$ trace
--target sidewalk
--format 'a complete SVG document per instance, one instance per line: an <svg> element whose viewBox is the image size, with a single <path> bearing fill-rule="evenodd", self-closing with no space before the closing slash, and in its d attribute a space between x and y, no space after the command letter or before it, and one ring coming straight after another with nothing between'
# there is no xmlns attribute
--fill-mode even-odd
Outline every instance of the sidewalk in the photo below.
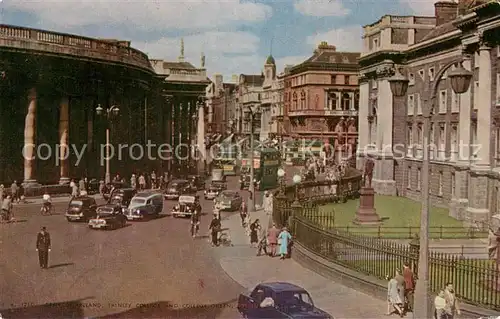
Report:
<svg viewBox="0 0 500 319"><path fill-rule="evenodd" d="M249 239L242 230L240 218L238 214L222 219L222 228L230 228L230 234L233 247L220 247L213 249L220 260L221 266L227 274L246 289L251 290L260 282L287 281L303 287L310 293L316 305L336 318L350 319L359 318L385 318L386 303L380 300L325 278L303 267L291 259L284 261L266 256L256 257L256 248L250 248ZM263 211L251 213L252 221L258 218L267 228L269 218Z"/></svg>
<svg viewBox="0 0 500 319"><path fill-rule="evenodd" d="M26 198L26 202L18 203L19 204L14 203L14 206L20 206L37 205L41 205L43 201L42 202L42 197L34 197L32 198ZM59 196L51 197L51 199L52 203L64 203L64 202L68 203L70 200L71 196L67 195L69 196ZM102 199L102 196L99 194L95 194L94 195L90 195L88 196L92 197L96 199Z"/></svg>

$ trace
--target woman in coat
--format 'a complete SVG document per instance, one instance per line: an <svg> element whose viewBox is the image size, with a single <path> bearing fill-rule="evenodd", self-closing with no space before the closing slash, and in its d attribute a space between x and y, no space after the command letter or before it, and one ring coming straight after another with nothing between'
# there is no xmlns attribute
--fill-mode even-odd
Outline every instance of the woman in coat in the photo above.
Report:
<svg viewBox="0 0 500 319"><path fill-rule="evenodd" d="M402 317L404 317L404 314L402 309L403 301L400 296L398 288L398 282L394 275L391 279L388 275L385 280L388 280L387 296L388 306L387 311L387 315L393 314L394 310Z"/></svg>
<svg viewBox="0 0 500 319"><path fill-rule="evenodd" d="M261 229L259 221L259 219L256 219L250 226L250 244L254 247L256 247L259 240L258 237L258 233Z"/></svg>
<svg viewBox="0 0 500 319"><path fill-rule="evenodd" d="M280 247L279 249L280 259L283 260L287 257L288 251L288 245L292 238L286 227L284 227L278 237L278 243Z"/></svg>

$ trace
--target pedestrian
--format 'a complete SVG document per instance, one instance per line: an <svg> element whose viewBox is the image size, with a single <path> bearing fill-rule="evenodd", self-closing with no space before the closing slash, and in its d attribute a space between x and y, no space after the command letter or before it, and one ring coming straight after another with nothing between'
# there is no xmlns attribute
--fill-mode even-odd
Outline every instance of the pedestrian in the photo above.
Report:
<svg viewBox="0 0 500 319"><path fill-rule="evenodd" d="M14 181L11 186L11 191L12 201L14 202L18 202L19 200L19 193L18 195L19 188L17 184L17 181Z"/></svg>
<svg viewBox="0 0 500 319"><path fill-rule="evenodd" d="M415 277L413 272L410 267L410 264L406 262L403 266L403 275L405 283L404 285L405 291L405 300L404 298L405 304L405 312L413 312L414 298L415 281Z"/></svg>
<svg viewBox="0 0 500 319"><path fill-rule="evenodd" d="M40 268L45 269L49 268L48 267L48 254L51 250L51 243L50 234L46 231L46 227L42 227L40 232L39 232L37 236L36 247L39 257L39 260Z"/></svg>
<svg viewBox="0 0 500 319"><path fill-rule="evenodd" d="M8 195L2 202L2 216L4 221L10 221L13 219L12 212L12 200L10 195Z"/></svg>
<svg viewBox="0 0 500 319"><path fill-rule="evenodd" d="M100 195L104 197L105 185L104 179L103 181L102 178L99 182L99 193L102 194Z"/></svg>
<svg viewBox="0 0 500 319"><path fill-rule="evenodd" d="M446 305L445 293L443 289L441 289L435 298L434 303L435 310L434 313L435 319L446 319L446 315L445 311Z"/></svg>
<svg viewBox="0 0 500 319"><path fill-rule="evenodd" d="M5 192L5 188L3 184L0 184L0 201L3 201L4 194Z"/></svg>
<svg viewBox="0 0 500 319"><path fill-rule="evenodd" d="M146 180L143 174L142 173L139 177L139 186L140 190L144 190L146 187Z"/></svg>
<svg viewBox="0 0 500 319"><path fill-rule="evenodd" d="M137 178L135 174L132 174L130 181L131 188L136 189L137 187Z"/></svg>
<svg viewBox="0 0 500 319"><path fill-rule="evenodd" d="M75 183L73 179L70 184L71 190L71 197L72 199L77 197L78 195L78 187L76 183Z"/></svg>
<svg viewBox="0 0 500 319"><path fill-rule="evenodd" d="M261 229L259 219L256 219L250 226L250 244L252 247L256 247L258 243L258 233Z"/></svg>
<svg viewBox="0 0 500 319"><path fill-rule="evenodd" d="M279 252L280 256L280 259L283 260L288 256L288 245L292 238L286 227L283 227L278 237L278 243L280 246Z"/></svg>
<svg viewBox="0 0 500 319"><path fill-rule="evenodd" d="M219 245L218 240L218 234L221 230L221 223L216 213L214 213L213 218L210 224L209 229L211 232L211 242L212 246L217 246Z"/></svg>
<svg viewBox="0 0 500 319"><path fill-rule="evenodd" d="M279 231L277 228L275 223L273 222L271 227L267 232L267 241L270 248L270 252L269 256L274 257L276 256L276 251L279 233Z"/></svg>
<svg viewBox="0 0 500 319"><path fill-rule="evenodd" d="M248 216L248 211L247 206L245 201L242 201L240 208L240 215L242 227L245 228L246 226L245 222L246 220L247 214Z"/></svg>
<svg viewBox="0 0 500 319"><path fill-rule="evenodd" d="M444 290L444 297L446 302L445 311L445 319L453 319L461 314L458 301L456 297L455 292L453 287L453 283L449 282L448 282Z"/></svg>
<svg viewBox="0 0 500 319"><path fill-rule="evenodd" d="M79 188L80 192L81 192L86 190L85 185L85 179L83 178L82 177L79 181Z"/></svg>
<svg viewBox="0 0 500 319"><path fill-rule="evenodd" d="M151 180L151 187L152 189L156 189L157 187L157 179L155 171L152 171L152 172L150 176Z"/></svg>
<svg viewBox="0 0 500 319"><path fill-rule="evenodd" d="M397 282L397 284L398 292L403 303L403 311L404 313L405 305L405 282L404 277L400 269L396 269L396 273L395 278Z"/></svg>
<svg viewBox="0 0 500 319"><path fill-rule="evenodd" d="M395 277L396 276L389 277L391 276L386 276L386 280L388 280L387 293L387 314L385 315L391 315L395 310L401 317L405 317L402 309L403 304L403 300L401 300L400 295L398 289L398 283Z"/></svg>
<svg viewBox="0 0 500 319"><path fill-rule="evenodd" d="M267 240L267 233L265 229L262 229L260 235L258 246L257 256L261 256L263 251L265 255L269 255L269 253L267 249L268 245Z"/></svg>

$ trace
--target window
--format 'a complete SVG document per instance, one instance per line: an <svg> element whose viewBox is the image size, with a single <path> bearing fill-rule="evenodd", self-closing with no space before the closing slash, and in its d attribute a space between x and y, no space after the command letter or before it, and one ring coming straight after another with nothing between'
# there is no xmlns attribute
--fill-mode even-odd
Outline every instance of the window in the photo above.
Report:
<svg viewBox="0 0 500 319"><path fill-rule="evenodd" d="M329 93L328 96L329 101L328 102L329 108L330 110L334 110L338 108L338 99L337 94L333 93Z"/></svg>
<svg viewBox="0 0 500 319"><path fill-rule="evenodd" d="M411 94L409 95L408 96L408 103L407 108L408 106L407 113L409 115L413 115L414 113L414 96L415 95Z"/></svg>
<svg viewBox="0 0 500 319"><path fill-rule="evenodd" d="M443 123L439 125L439 133L438 148L439 146L438 152L438 156L440 160L444 159L445 155L445 150L446 140L445 135L446 137L446 125L447 124Z"/></svg>
<svg viewBox="0 0 500 319"><path fill-rule="evenodd" d="M415 77L414 73L409 73L409 85L411 86L415 84Z"/></svg>
<svg viewBox="0 0 500 319"><path fill-rule="evenodd" d="M451 160L454 161L457 159L458 145L458 129L456 124L453 124L451 127L450 140L450 144Z"/></svg>
<svg viewBox="0 0 500 319"><path fill-rule="evenodd" d="M429 68L428 73L429 71L429 79L430 81L434 81L435 74L435 70L434 67L430 67L432 68Z"/></svg>
<svg viewBox="0 0 500 319"><path fill-rule="evenodd" d="M473 108L474 110L478 109L479 97L479 83L477 80L475 83L474 81L473 100L473 104L474 102Z"/></svg>
<svg viewBox="0 0 500 319"><path fill-rule="evenodd" d="M407 152L408 156L410 156L412 155L413 145L413 130L412 123L408 123L407 134Z"/></svg>
<svg viewBox="0 0 500 319"><path fill-rule="evenodd" d="M456 184L455 173L453 173L455 172L451 173L451 196L454 197L455 197L456 191Z"/></svg>
<svg viewBox="0 0 500 319"><path fill-rule="evenodd" d="M346 93L342 94L342 110L346 111L351 109L352 102L351 95L349 93Z"/></svg>
<svg viewBox="0 0 500 319"><path fill-rule="evenodd" d="M415 102L416 114L421 115L422 113L421 102L421 98L419 93L416 93L415 96Z"/></svg>
<svg viewBox="0 0 500 319"><path fill-rule="evenodd" d="M438 196L443 196L443 172L440 171L438 175Z"/></svg>
<svg viewBox="0 0 500 319"><path fill-rule="evenodd" d="M337 76L335 75L331 75L331 84L336 84L337 82Z"/></svg>
<svg viewBox="0 0 500 319"><path fill-rule="evenodd" d="M371 81L372 85L372 89L377 89L378 87L378 81L375 79Z"/></svg>
<svg viewBox="0 0 500 319"><path fill-rule="evenodd" d="M439 96L439 113L446 113L447 111L447 91L445 90L441 90Z"/></svg>
<svg viewBox="0 0 500 319"><path fill-rule="evenodd" d="M424 69L422 69L418 71L418 73L422 81L425 81L425 73Z"/></svg>
<svg viewBox="0 0 500 319"><path fill-rule="evenodd" d="M458 113L460 108L460 103L459 98L460 98L459 94L456 94L452 89L451 92L451 112L454 113Z"/></svg>
<svg viewBox="0 0 500 319"><path fill-rule="evenodd" d="M306 94L303 90L301 93L300 109L305 109L306 105Z"/></svg>
<svg viewBox="0 0 500 319"><path fill-rule="evenodd" d="M350 83L350 77L349 75L345 75L344 78L344 83L345 85L349 85Z"/></svg>
<svg viewBox="0 0 500 319"><path fill-rule="evenodd" d="M411 189L411 174L412 176L411 166L409 166L407 170L407 189Z"/></svg>
<svg viewBox="0 0 500 319"><path fill-rule="evenodd" d="M379 39L373 39L373 49L377 49L379 46Z"/></svg>
<svg viewBox="0 0 500 319"><path fill-rule="evenodd" d="M419 167L417 170L417 178L416 176L417 182L417 190L420 191L421 189L421 170Z"/></svg>
<svg viewBox="0 0 500 319"><path fill-rule="evenodd" d="M295 91L293 94L293 98L292 109L295 110L297 109L297 95Z"/></svg>

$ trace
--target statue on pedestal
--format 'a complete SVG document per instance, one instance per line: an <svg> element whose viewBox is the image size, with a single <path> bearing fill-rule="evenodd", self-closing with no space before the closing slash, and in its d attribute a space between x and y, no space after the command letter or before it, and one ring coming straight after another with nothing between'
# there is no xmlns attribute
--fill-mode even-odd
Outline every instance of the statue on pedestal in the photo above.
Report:
<svg viewBox="0 0 500 319"><path fill-rule="evenodd" d="M370 156L369 156L365 158L364 168L363 177L363 187L366 187L371 188L372 186L373 169L375 164L373 160Z"/></svg>

